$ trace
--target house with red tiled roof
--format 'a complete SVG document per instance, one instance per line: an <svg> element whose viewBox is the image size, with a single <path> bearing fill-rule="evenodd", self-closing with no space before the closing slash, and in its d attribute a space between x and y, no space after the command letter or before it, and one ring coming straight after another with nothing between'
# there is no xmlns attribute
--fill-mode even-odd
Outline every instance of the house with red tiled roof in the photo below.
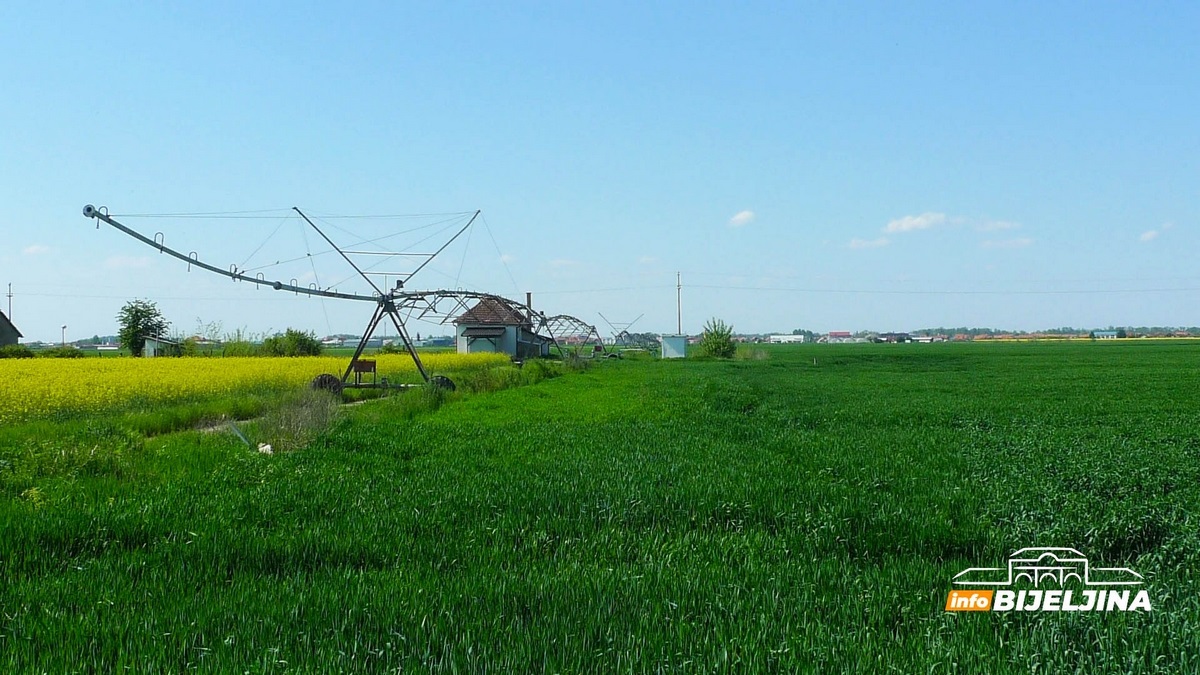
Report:
<svg viewBox="0 0 1200 675"><path fill-rule="evenodd" d="M479 353L484 352L503 353L518 359L548 355L553 339L535 332L531 319L517 308L496 298L486 297L455 319L457 353Z"/></svg>

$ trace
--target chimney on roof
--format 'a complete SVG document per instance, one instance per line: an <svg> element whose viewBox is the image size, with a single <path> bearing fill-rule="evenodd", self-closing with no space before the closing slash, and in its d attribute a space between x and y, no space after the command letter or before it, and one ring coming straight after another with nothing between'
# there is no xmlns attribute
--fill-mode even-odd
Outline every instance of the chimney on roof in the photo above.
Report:
<svg viewBox="0 0 1200 675"><path fill-rule="evenodd" d="M527 291L526 296L526 305L531 311L532 309L532 293Z"/></svg>

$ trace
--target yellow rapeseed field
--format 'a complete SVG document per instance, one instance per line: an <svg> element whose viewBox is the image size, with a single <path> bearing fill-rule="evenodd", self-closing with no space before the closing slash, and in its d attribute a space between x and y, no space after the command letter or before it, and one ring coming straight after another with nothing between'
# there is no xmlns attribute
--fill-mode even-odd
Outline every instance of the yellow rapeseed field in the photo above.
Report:
<svg viewBox="0 0 1200 675"><path fill-rule="evenodd" d="M219 357L167 358L0 359L0 424L36 418L64 411L92 411L113 408L135 403L153 404L243 392L306 386L318 374L333 373L340 377L350 360L344 355L294 358ZM507 363L507 356L495 354L434 353L421 356L426 369L434 373L445 373ZM370 356L377 361L379 374L397 381L419 381L413 361L405 354Z"/></svg>

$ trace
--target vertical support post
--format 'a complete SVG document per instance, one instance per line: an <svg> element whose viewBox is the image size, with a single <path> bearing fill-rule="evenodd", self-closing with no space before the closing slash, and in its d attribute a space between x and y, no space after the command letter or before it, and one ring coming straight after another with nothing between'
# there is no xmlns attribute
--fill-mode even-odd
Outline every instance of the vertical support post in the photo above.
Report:
<svg viewBox="0 0 1200 675"><path fill-rule="evenodd" d="M408 352L422 377L425 382L429 382L430 377L416 351L415 346L409 336L400 318L393 302L389 297L382 306L384 307L383 311L387 313L391 318Z"/></svg>
<svg viewBox="0 0 1200 675"><path fill-rule="evenodd" d="M350 361L343 375L342 380L343 384L347 381L354 367L365 348L369 340L382 317L383 311L383 303L381 302L377 307L364 333L359 342L355 352Z"/></svg>
<svg viewBox="0 0 1200 675"><path fill-rule="evenodd" d="M681 310L681 273L677 271L677 335L682 335Z"/></svg>

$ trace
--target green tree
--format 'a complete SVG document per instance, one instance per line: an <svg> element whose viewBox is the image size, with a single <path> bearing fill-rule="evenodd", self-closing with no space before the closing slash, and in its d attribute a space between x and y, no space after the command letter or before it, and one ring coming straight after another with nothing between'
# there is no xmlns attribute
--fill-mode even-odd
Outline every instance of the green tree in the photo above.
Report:
<svg viewBox="0 0 1200 675"><path fill-rule="evenodd" d="M698 347L700 355L722 358L731 358L735 355L736 347L733 341L733 328L716 317L705 324Z"/></svg>
<svg viewBox="0 0 1200 675"><path fill-rule="evenodd" d="M122 346L130 350L131 354L138 357L142 355L147 338L162 336L167 331L170 324L163 316L155 303L147 300L133 300L128 302L122 307L117 316L117 320L120 326L118 337Z"/></svg>
<svg viewBox="0 0 1200 675"><path fill-rule="evenodd" d="M322 347L321 343L316 337L314 333L300 331L290 328L283 334L277 334L265 339L262 346L262 353L269 356L315 356L320 355Z"/></svg>

